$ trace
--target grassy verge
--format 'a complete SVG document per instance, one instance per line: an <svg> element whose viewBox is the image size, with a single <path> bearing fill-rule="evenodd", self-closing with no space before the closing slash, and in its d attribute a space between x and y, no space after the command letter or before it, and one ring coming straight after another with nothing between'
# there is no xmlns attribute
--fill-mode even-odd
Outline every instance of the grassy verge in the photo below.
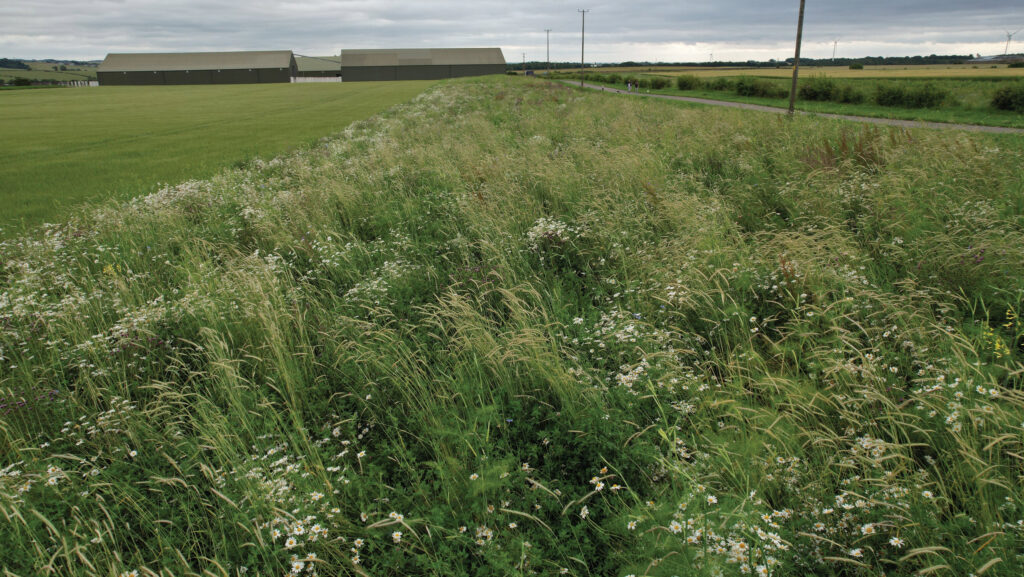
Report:
<svg viewBox="0 0 1024 577"><path fill-rule="evenodd" d="M429 82L250 85L242 86L110 87L0 92L5 119L0 125L0 204L4 206L0 226L10 234L45 221L59 220L72 207L84 201L113 197L122 199L157 189L164 182L175 182L189 178L205 178L230 165L260 157L268 158L344 128L353 121L365 118L399 102L406 101L429 86Z"/></svg>
<svg viewBox="0 0 1024 577"><path fill-rule="evenodd" d="M1024 571L1024 396L1021 379L1024 356L1024 147L1018 139L870 127L602 96L551 83L499 77L449 82L306 150L183 183L123 204L111 203L30 236L0 243L0 455L0 532L6 571L18 575L610 575L1018 575Z"/></svg>

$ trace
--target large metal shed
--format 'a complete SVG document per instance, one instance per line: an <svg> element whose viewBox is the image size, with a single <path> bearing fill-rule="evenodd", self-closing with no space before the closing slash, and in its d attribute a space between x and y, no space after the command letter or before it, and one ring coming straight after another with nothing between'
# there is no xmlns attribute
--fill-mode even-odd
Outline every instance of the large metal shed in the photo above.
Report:
<svg viewBox="0 0 1024 577"><path fill-rule="evenodd" d="M387 49L343 50L341 54L341 70L343 81L424 80L496 74L503 74L505 70L505 60L500 48L450 48L446 49Z"/></svg>
<svg viewBox="0 0 1024 577"><path fill-rule="evenodd" d="M296 55L295 58L297 66L297 77L337 77L341 75L341 56L304 56Z"/></svg>
<svg viewBox="0 0 1024 577"><path fill-rule="evenodd" d="M178 85L203 84L289 83L298 70L292 51L247 51L240 52L154 53L129 53L109 54L99 66L97 74L100 85Z"/></svg>

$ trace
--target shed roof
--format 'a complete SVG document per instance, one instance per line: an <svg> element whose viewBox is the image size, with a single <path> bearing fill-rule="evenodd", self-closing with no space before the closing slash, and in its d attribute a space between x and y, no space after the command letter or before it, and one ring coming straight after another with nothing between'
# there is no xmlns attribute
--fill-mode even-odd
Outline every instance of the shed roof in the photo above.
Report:
<svg viewBox="0 0 1024 577"><path fill-rule="evenodd" d="M291 67L293 56L291 51L248 51L244 52L207 52L185 53L109 53L98 68L98 72L170 71L175 70L208 70L286 68Z"/></svg>
<svg viewBox="0 0 1024 577"><path fill-rule="evenodd" d="M342 67L386 66L429 65L483 65L490 64L505 65L505 60L500 48L459 48L431 49L385 49L343 50L341 54Z"/></svg>
<svg viewBox="0 0 1024 577"><path fill-rule="evenodd" d="M323 56L317 57L295 55L298 71L302 72L332 70L336 71L340 69L341 63L341 56Z"/></svg>

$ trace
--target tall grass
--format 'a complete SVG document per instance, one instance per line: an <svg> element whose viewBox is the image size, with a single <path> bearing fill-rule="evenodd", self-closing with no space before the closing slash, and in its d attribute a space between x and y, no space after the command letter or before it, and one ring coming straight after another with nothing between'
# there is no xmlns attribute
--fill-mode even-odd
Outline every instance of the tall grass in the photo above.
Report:
<svg viewBox="0 0 1024 577"><path fill-rule="evenodd" d="M14 575L488 575L499 574L646 575L967 575L1021 574L1023 397L1021 391L1022 203L1021 144L972 136L857 128L835 122L700 109L581 92L553 84L501 77L450 82L299 153L172 186L124 204L109 204L4 244L0 273L1 525L5 570Z"/></svg>

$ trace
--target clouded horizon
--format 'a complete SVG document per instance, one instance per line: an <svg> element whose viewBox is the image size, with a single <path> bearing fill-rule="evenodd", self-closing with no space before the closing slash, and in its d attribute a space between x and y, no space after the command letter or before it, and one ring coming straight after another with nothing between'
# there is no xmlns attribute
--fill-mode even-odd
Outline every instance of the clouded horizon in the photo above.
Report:
<svg viewBox="0 0 1024 577"><path fill-rule="evenodd" d="M733 61L783 59L792 57L799 1L727 0L700 2L637 0L630 2L579 2L523 0L513 3L479 0L471 3L440 0L405 2L386 0L316 0L310 1L252 0L248 3L220 0L180 0L172 5L154 0L50 0L6 0L0 7L0 57L33 59L54 58L98 61L110 52L182 52L238 50L291 50L302 55L332 55L344 49L444 47L501 47L507 62L546 60L546 29L550 29L551 61L580 60L581 8L586 8L585 54L587 62L658 61ZM864 0L857 2L807 0L802 55L811 58L889 56L944 54L1003 54L1008 33L1024 27L1024 3L1019 0L986 0L983 6L952 0ZM1008 51L1024 53L1024 29L1014 37Z"/></svg>

